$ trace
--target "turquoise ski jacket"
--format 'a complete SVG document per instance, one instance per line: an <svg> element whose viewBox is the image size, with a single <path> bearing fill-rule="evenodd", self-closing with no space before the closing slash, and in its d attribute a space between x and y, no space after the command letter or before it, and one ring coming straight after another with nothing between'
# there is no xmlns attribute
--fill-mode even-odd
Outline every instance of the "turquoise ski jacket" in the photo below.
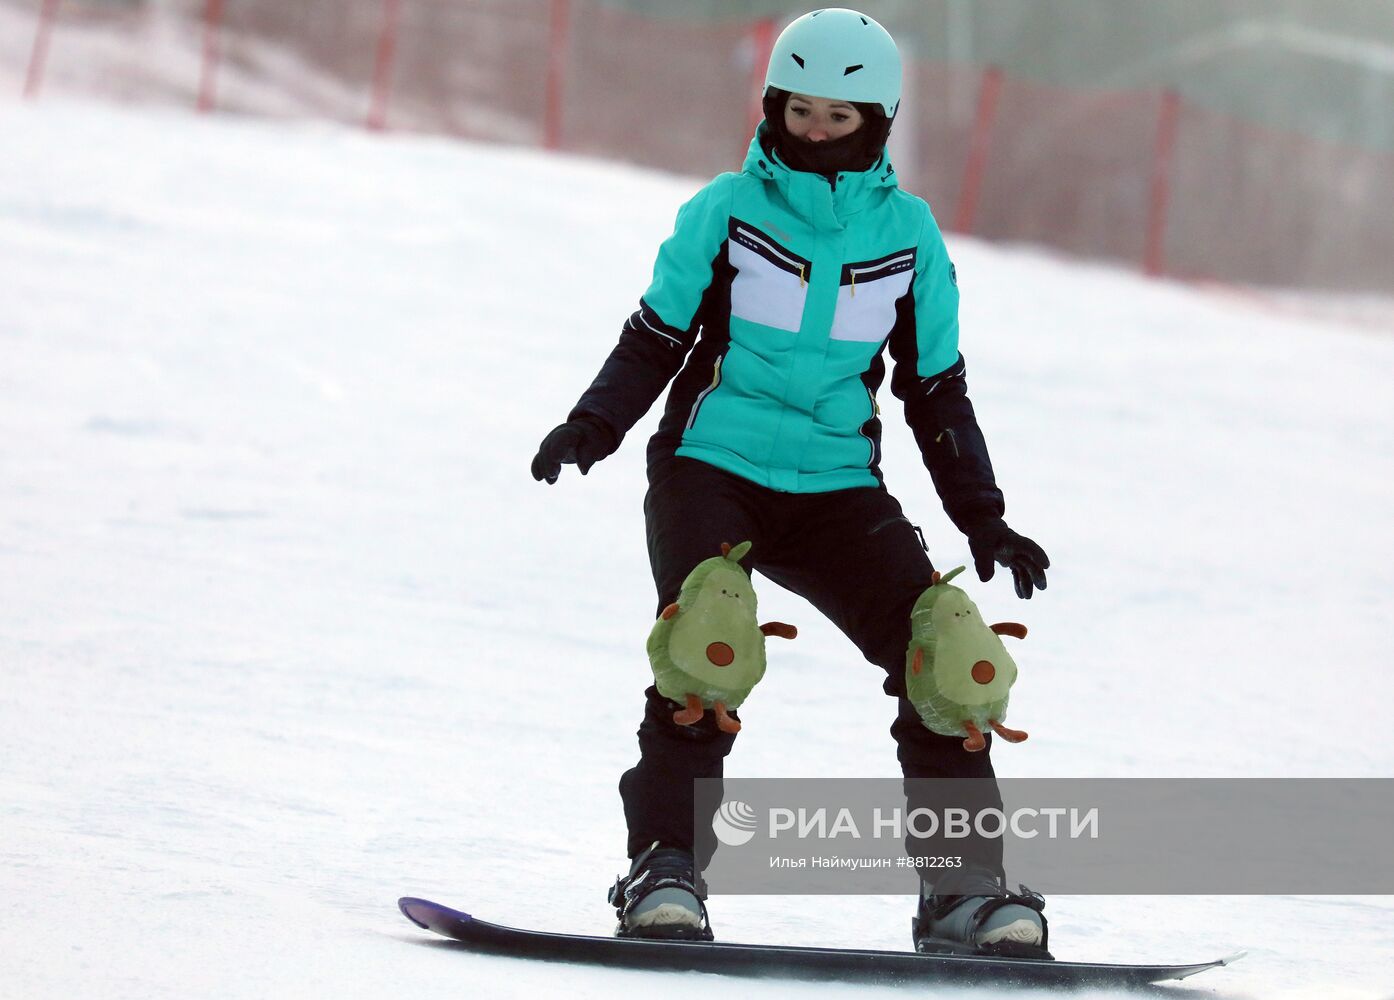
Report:
<svg viewBox="0 0 1394 1000"><path fill-rule="evenodd" d="M957 280L939 229L926 201L900 189L887 155L869 170L828 176L788 169L765 143L762 124L740 172L720 174L680 209L673 234L660 247L649 287L600 373L571 414L598 417L615 432L616 445L673 380L662 423L650 444L650 462L674 454L702 461L771 489L789 492L820 492L881 484L878 391L884 378L887 345L895 364L891 390L906 403L907 416L950 515L1001 516L1001 500L965 388L959 342Z"/></svg>

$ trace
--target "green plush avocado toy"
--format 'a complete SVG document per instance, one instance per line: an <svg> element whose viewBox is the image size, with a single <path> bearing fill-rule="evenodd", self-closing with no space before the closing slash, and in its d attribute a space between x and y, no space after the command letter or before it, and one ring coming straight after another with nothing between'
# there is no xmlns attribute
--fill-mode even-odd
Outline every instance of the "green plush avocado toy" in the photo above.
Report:
<svg viewBox="0 0 1394 1000"><path fill-rule="evenodd" d="M791 639L797 635L795 627L779 623L757 624L757 601L748 575L738 562L751 548L750 541L734 546L722 543L722 554L700 562L685 579L676 602L666 607L650 632L647 648L658 691L667 699L686 705L672 716L675 723L689 726L700 720L707 708L715 709L716 723L723 732L738 733L741 724L727 713L739 706L766 672L765 636L774 635Z"/></svg>
<svg viewBox="0 0 1394 1000"><path fill-rule="evenodd" d="M1011 743L1025 741L1028 733L1003 727L1010 689L1017 677L1017 667L999 637L1005 635L1025 639L1026 627L1015 623L985 624L976 606L963 590L948 583L965 568L959 567L942 576L935 571L932 585L918 599L911 614L911 638L906 657L906 683L908 696L927 728L942 735L966 735L963 745L968 751L979 751L986 747L982 729L989 728Z"/></svg>

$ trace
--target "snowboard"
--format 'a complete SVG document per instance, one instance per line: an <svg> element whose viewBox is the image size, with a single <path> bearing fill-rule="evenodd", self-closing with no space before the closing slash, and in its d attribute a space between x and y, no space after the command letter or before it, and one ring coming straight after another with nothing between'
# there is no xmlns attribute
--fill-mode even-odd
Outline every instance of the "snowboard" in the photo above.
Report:
<svg viewBox="0 0 1394 1000"><path fill-rule="evenodd" d="M897 982L963 980L1025 986L1056 985L1073 987L1139 985L1183 978L1237 961L1243 952L1217 960L1185 965L1107 964L982 956L930 955L896 951L690 941L663 941L556 933L501 926L424 899L405 897L399 900L400 911L413 923L480 952L525 958L632 968L794 978L840 979L861 982Z"/></svg>

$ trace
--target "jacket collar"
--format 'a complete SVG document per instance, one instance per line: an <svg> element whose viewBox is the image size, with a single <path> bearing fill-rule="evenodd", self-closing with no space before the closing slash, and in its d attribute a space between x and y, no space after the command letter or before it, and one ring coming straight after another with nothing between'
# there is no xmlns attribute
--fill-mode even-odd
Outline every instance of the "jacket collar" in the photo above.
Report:
<svg viewBox="0 0 1394 1000"><path fill-rule="evenodd" d="M821 174L792 170L771 151L767 152L761 140L767 125L762 122L751 142L743 167L743 171L775 186L794 213L819 231L842 231L849 220L891 189L898 187L898 180L886 151L869 170L858 172L841 172L832 179Z"/></svg>

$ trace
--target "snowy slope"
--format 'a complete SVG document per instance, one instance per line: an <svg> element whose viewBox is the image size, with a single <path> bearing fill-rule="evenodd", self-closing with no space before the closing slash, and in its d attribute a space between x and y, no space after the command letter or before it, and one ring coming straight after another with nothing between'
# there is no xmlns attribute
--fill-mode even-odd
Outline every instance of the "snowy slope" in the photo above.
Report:
<svg viewBox="0 0 1394 1000"><path fill-rule="evenodd" d="M534 447L585 387L635 302L677 206L700 182L537 153L338 129L58 104L0 107L0 886L0 995L7 997L378 997L428 989L502 996L708 995L725 981L539 966L427 947L393 906L399 894L432 896L506 923L605 931L604 887L623 862L616 778L632 762L653 602L641 527L644 423L611 461L545 489L526 473ZM971 385L1015 525L1044 543L1054 563L1048 592L1021 606L1002 577L978 592L985 614L1030 625L1012 712L1033 740L995 755L1003 776L1384 776L1394 773L1394 679L1384 657L1394 581L1389 511L1394 495L1394 337L1289 318L1103 268L955 239ZM1055 898L1049 902L1056 953L1086 960L1193 960L1248 946L1249 959L1192 983L1220 997L1387 997L1394 901L1386 897ZM896 775L880 675L807 606L765 584L762 613L801 626L750 703L730 773L753 776ZM902 948L912 904L902 897L725 897L712 901L718 931L729 939ZM888 421L887 477L945 569L967 561L901 424ZM1335 701L1305 696L1297 668L1313 637L1349 694ZM742 996L842 996L847 986L740 982Z"/></svg>

